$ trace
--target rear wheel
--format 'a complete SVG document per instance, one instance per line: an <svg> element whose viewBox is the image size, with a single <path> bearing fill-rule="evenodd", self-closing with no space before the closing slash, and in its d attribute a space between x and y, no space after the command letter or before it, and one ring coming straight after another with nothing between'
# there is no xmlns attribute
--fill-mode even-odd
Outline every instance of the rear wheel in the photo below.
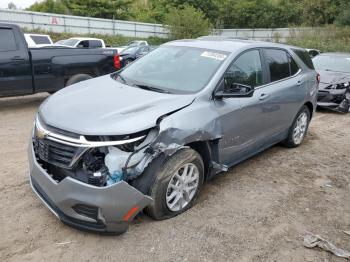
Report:
<svg viewBox="0 0 350 262"><path fill-rule="evenodd" d="M195 151L191 149L183 149L167 159L165 163L156 173L154 182L150 188L150 195L154 200L153 204L145 209L146 213L156 220L161 220L173 217L182 213L193 206L197 197L204 179L204 166L201 156Z"/></svg>
<svg viewBox="0 0 350 262"><path fill-rule="evenodd" d="M303 141L307 133L308 128L310 120L310 113L309 109L305 106L304 105L298 113L289 131L287 139L282 143L284 146L292 148L299 146Z"/></svg>
<svg viewBox="0 0 350 262"><path fill-rule="evenodd" d="M87 80L92 79L93 77L87 74L79 74L75 75L69 78L67 82L66 81L66 86L69 86L73 84Z"/></svg>

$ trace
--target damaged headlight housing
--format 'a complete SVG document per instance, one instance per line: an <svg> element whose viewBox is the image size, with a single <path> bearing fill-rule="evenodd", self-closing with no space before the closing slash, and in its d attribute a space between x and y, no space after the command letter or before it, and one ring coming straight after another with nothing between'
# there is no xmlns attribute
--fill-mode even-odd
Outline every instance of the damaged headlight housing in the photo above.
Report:
<svg viewBox="0 0 350 262"><path fill-rule="evenodd" d="M326 89L344 89L349 88L350 84L349 82L345 82L347 83L339 83L330 85L325 88Z"/></svg>
<svg viewBox="0 0 350 262"><path fill-rule="evenodd" d="M147 147L153 142L158 134L158 129L154 129L148 130L144 139L129 143L93 149L86 153L83 158L83 162L86 168L90 168L96 166L100 168L94 168L93 176L100 186L113 184L122 180L128 180L135 174L133 169L145 156ZM113 137L108 137L109 139L113 139Z"/></svg>

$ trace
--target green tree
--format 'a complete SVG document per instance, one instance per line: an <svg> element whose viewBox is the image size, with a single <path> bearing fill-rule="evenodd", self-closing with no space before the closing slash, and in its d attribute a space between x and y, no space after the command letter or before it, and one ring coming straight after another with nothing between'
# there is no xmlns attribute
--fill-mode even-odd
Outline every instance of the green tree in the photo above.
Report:
<svg viewBox="0 0 350 262"><path fill-rule="evenodd" d="M279 0L274 3L272 3L275 14L272 18L273 20L273 24L277 27L281 27L296 26L301 24L302 22L302 18L300 14L302 13L302 6L301 1L303 0Z"/></svg>
<svg viewBox="0 0 350 262"><path fill-rule="evenodd" d="M61 14L68 14L69 12L67 7L62 0L45 0L44 1L38 2L35 3L25 10L40 12L43 12Z"/></svg>
<svg viewBox="0 0 350 262"><path fill-rule="evenodd" d="M172 7L180 8L184 6L185 5L189 5L201 11L202 11L205 16L205 17L209 19L211 23L215 24L218 19L219 9L219 8L216 1L214 0L167 0L163 1L163 5L168 5Z"/></svg>
<svg viewBox="0 0 350 262"><path fill-rule="evenodd" d="M344 3L341 3L340 8L339 14L336 18L335 23L340 26L350 26L350 3L348 2Z"/></svg>
<svg viewBox="0 0 350 262"><path fill-rule="evenodd" d="M162 0L148 0L146 4L143 1L134 3L132 6L131 10L131 14L134 20L142 22L159 23L163 23L164 21L165 15L168 11L168 5L164 4Z"/></svg>
<svg viewBox="0 0 350 262"><path fill-rule="evenodd" d="M132 0L64 0L71 13L74 15L90 17L95 17L109 19L114 19L112 18L124 20L130 17L129 13L132 2Z"/></svg>
<svg viewBox="0 0 350 262"><path fill-rule="evenodd" d="M277 27L279 23L276 23L275 18L277 11L275 7L270 1L266 0L247 0L243 1L231 0L227 0L221 8L221 17L224 28L252 28L273 27Z"/></svg>
<svg viewBox="0 0 350 262"><path fill-rule="evenodd" d="M337 14L337 7L336 5L337 1L327 0L304 0L303 5L303 23L307 25L316 26L318 26L328 24L332 24L334 21Z"/></svg>
<svg viewBox="0 0 350 262"><path fill-rule="evenodd" d="M170 31L171 37L174 39L195 38L201 36L209 34L212 28L211 24L202 11L198 10L191 6L186 4L179 8L171 7L165 17L165 23L168 27Z"/></svg>

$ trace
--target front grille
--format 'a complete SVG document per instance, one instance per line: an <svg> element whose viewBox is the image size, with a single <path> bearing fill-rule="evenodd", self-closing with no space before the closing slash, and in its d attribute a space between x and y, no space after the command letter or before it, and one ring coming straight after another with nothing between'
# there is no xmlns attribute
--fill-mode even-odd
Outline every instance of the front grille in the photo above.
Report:
<svg viewBox="0 0 350 262"><path fill-rule="evenodd" d="M35 153L39 159L48 163L64 168L70 168L70 166L74 157L77 153L78 148L63 144L47 139L34 138L33 141L34 149Z"/></svg>

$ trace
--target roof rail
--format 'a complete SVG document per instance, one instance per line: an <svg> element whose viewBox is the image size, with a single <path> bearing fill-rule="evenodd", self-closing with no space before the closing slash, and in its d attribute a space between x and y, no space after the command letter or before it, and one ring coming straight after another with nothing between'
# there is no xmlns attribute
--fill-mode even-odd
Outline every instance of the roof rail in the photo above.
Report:
<svg viewBox="0 0 350 262"><path fill-rule="evenodd" d="M249 38L243 37L238 37L222 36L211 35L207 36L202 36L197 38L197 39L202 40L250 40Z"/></svg>

